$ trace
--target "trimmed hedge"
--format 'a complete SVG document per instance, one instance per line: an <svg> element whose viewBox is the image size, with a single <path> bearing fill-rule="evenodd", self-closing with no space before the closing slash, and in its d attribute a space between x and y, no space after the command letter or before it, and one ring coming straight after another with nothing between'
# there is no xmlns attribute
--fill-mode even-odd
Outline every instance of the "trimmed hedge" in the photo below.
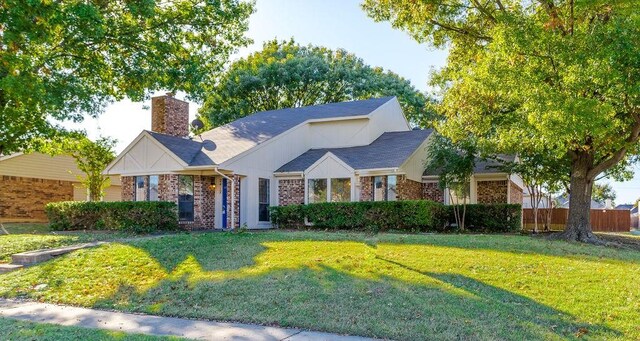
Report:
<svg viewBox="0 0 640 341"><path fill-rule="evenodd" d="M140 233L146 233L164 230L179 230L177 211L177 205L172 202L136 202L126 201L124 202L62 202L50 203L45 206L45 210L48 217L51 228L55 230L113 230Z"/></svg>
<svg viewBox="0 0 640 341"><path fill-rule="evenodd" d="M416 201L366 202L331 203L321 203L305 205L295 205L271 207L271 222L283 228L337 230L357 230L379 232L390 230L398 230L414 232L456 232L455 220L452 206L446 206L440 203L423 200ZM475 204L467 205L466 218L466 230L472 232L513 232L519 230L521 225L521 205L497 204L493 205Z"/></svg>

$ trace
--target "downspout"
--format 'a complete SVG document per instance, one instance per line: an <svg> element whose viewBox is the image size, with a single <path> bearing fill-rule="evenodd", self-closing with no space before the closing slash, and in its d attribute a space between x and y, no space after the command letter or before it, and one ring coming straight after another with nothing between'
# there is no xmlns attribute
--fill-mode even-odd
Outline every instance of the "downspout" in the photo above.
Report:
<svg viewBox="0 0 640 341"><path fill-rule="evenodd" d="M213 171L231 182L231 230L235 229L235 180L232 178L222 173L218 170L218 167L215 167Z"/></svg>

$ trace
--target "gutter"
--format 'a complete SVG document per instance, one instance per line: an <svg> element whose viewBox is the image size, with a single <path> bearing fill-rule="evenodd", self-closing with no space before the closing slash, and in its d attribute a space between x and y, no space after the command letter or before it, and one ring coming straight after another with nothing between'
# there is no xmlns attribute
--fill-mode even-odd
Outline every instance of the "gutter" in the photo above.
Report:
<svg viewBox="0 0 640 341"><path fill-rule="evenodd" d="M219 171L218 167L214 167L213 171L231 182L231 206L232 204L231 211L231 226L230 230L228 227L227 231L236 229L235 228L235 180L232 178L224 174Z"/></svg>

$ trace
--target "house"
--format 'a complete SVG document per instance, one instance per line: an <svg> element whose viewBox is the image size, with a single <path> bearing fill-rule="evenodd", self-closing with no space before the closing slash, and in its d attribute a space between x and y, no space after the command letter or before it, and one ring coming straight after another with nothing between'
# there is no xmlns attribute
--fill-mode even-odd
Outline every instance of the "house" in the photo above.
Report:
<svg viewBox="0 0 640 341"><path fill-rule="evenodd" d="M142 132L105 170L105 174L122 176L122 200L161 200L177 202L180 224L187 228L224 228L243 225L253 228L270 228L269 206L324 202L382 200L426 199L444 202L447 198L432 177L424 172L425 150L433 131L412 129L395 97L390 97L259 112L189 138L188 104L169 95L151 98L152 130ZM514 179L504 174L489 171L485 174L478 174L471 186L480 191L471 200L479 202L522 202L520 186L512 184Z"/></svg>
<svg viewBox="0 0 640 341"><path fill-rule="evenodd" d="M639 223L638 206L637 206L633 204L620 204L622 205L618 205L614 208L617 210L627 210L630 212L631 228L633 228L637 229L639 225Z"/></svg>
<svg viewBox="0 0 640 341"><path fill-rule="evenodd" d="M555 198L556 206L553 207L562 208L569 208L570 196L564 194L559 196ZM590 208L593 209L606 209L605 203L601 203L592 199L590 204Z"/></svg>
<svg viewBox="0 0 640 341"><path fill-rule="evenodd" d="M44 207L47 203L61 201L86 201L88 196L86 189L82 186L77 177L79 175L84 175L77 167L74 157L66 155L51 156L39 153L18 153L0 157L0 220L7 222L43 222L47 220ZM119 201L121 193L119 177L112 177L110 187L105 190L105 201Z"/></svg>
<svg viewBox="0 0 640 341"><path fill-rule="evenodd" d="M512 155L498 155L492 158L476 158L473 174L471 177L468 189L469 196L464 200L468 203L473 204L489 204L504 203L523 204L523 195L525 186L523 180L516 174L511 174L504 171L502 166L506 163L517 162L517 158ZM451 204L462 203L463 198L456 198L455 192L443 191L439 190L438 181L438 171L433 169L428 169L424 171L422 181L428 190L442 196L441 201L447 204Z"/></svg>

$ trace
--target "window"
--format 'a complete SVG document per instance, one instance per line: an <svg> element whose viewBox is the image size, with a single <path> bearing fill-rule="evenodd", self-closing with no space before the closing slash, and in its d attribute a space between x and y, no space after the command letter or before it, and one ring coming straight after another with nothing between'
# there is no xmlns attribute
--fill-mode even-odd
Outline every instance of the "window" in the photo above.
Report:
<svg viewBox="0 0 640 341"><path fill-rule="evenodd" d="M259 191L258 189L259 195L259 222L268 222L270 219L269 209L270 199L270 180L268 179L259 178Z"/></svg>
<svg viewBox="0 0 640 341"><path fill-rule="evenodd" d="M146 196L145 181L145 176L136 176L135 179L134 200L135 201L145 201L147 200Z"/></svg>
<svg viewBox="0 0 640 341"><path fill-rule="evenodd" d="M386 196L386 190L384 182L385 177L381 176L375 176L373 182L373 197L374 201L384 201L387 199Z"/></svg>
<svg viewBox="0 0 640 341"><path fill-rule="evenodd" d="M389 175L391 176L387 176L387 200L390 201L396 201L397 199L397 176L393 175Z"/></svg>
<svg viewBox="0 0 640 341"><path fill-rule="evenodd" d="M331 180L331 202L347 202L351 201L351 178L335 178Z"/></svg>
<svg viewBox="0 0 640 341"><path fill-rule="evenodd" d="M309 179L308 184L308 203L321 203L327 201L327 179Z"/></svg>
<svg viewBox="0 0 640 341"><path fill-rule="evenodd" d="M194 221L194 185L193 176L179 175L178 204L179 220L181 221Z"/></svg>
<svg viewBox="0 0 640 341"><path fill-rule="evenodd" d="M159 183L159 176L155 175L151 175L153 176L149 176L149 185L148 200L151 201L158 201L159 199L158 185Z"/></svg>

